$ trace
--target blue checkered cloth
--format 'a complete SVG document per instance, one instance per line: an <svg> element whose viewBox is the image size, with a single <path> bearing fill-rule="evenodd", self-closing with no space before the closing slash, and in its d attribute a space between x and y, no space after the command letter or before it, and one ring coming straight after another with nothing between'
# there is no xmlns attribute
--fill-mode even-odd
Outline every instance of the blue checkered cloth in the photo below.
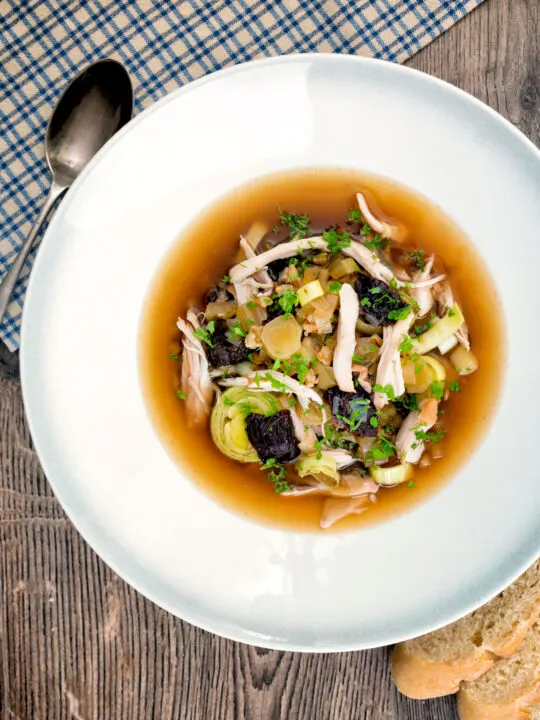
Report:
<svg viewBox="0 0 540 720"><path fill-rule="evenodd" d="M44 136L54 103L67 83L88 63L104 57L115 57L127 67L134 85L136 113L178 87L225 66L261 57L296 52L327 52L357 54L401 62L414 54L483 1L475 0L193 0L178 3L174 0L47 0L3 0L0 21L0 219L0 276L8 269L42 204L51 182L44 157ZM0 337L12 351L19 346L22 306L36 247L24 267L0 331Z"/></svg>

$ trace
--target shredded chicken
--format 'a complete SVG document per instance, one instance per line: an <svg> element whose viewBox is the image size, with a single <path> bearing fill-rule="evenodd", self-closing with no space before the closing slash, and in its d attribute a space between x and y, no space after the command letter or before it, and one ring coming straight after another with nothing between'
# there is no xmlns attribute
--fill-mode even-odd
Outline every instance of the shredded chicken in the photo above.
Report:
<svg viewBox="0 0 540 720"><path fill-rule="evenodd" d="M229 274L233 283L241 283L255 273L277 260L296 256L306 250L316 249L327 250L327 243L320 237L311 237L305 239L295 240L277 245L271 249L234 266L230 269Z"/></svg>
<svg viewBox="0 0 540 720"><path fill-rule="evenodd" d="M240 246L246 255L246 259L256 257L257 255L255 251L247 239L242 235L240 241ZM254 278L259 282L264 285L272 285L272 280L269 275L266 269L262 269L254 274Z"/></svg>
<svg viewBox="0 0 540 720"><path fill-rule="evenodd" d="M335 460L337 465L337 469L340 470L355 462L355 457L349 452L345 450L337 448L339 449L328 449L324 450L324 456L329 457Z"/></svg>
<svg viewBox="0 0 540 720"><path fill-rule="evenodd" d="M337 342L333 359L333 370L339 388L344 391L355 392L352 369L352 360L356 343L356 325L359 315L359 300L357 294L351 285L344 283L339 291L340 303L340 310L337 334Z"/></svg>
<svg viewBox="0 0 540 720"><path fill-rule="evenodd" d="M433 292L429 287L423 287L417 286L411 290L411 297L416 301L418 317L423 317L428 314L433 306L434 301ZM430 276L434 261L434 256L432 256L425 262L424 270L419 270L414 274L412 279L414 283L417 283L428 280Z"/></svg>
<svg viewBox="0 0 540 720"><path fill-rule="evenodd" d="M198 425L206 421L210 413L214 390L214 386L210 377L208 362L201 341L196 337L194 330L200 327L196 311L189 310L187 314L187 320L178 317L177 326L183 334L183 350L181 374L181 389L186 397L186 404L188 423L190 427Z"/></svg>
<svg viewBox="0 0 540 720"><path fill-rule="evenodd" d="M363 496L356 498L329 498L324 501L320 525L322 529L326 529L330 527L338 521L351 514L361 514L367 510L369 505L369 500L367 496Z"/></svg>
<svg viewBox="0 0 540 720"><path fill-rule="evenodd" d="M262 347L262 333L263 327L259 325L252 325L250 328L244 341L245 345L248 349L256 349Z"/></svg>
<svg viewBox="0 0 540 720"><path fill-rule="evenodd" d="M417 431L429 431L437 421L438 411L438 401L434 398L427 398L420 403L420 409L412 411L406 417L398 432L396 440L396 445L399 451L402 462L407 462L413 464L418 463L425 449L425 443L415 435Z"/></svg>
<svg viewBox="0 0 540 720"><path fill-rule="evenodd" d="M450 284L447 280L434 289L434 293L440 315L442 316L448 309L452 308L455 302L454 296ZM468 350L470 350L470 342L467 324L464 322L460 328L454 334L455 339ZM456 345L449 342L441 349L441 353L446 353Z"/></svg>
<svg viewBox="0 0 540 720"><path fill-rule="evenodd" d="M222 378L218 384L229 387L238 385L248 387L252 391L262 391L282 393L286 392L296 395L301 406L305 410L307 410L311 401L322 408L323 420L323 425L326 421L326 414L323 401L320 395L312 389L305 386L295 379L276 371L267 370L260 372L254 372L242 377Z"/></svg>
<svg viewBox="0 0 540 720"><path fill-rule="evenodd" d="M372 386L369 380L369 372L367 367L359 364L353 364L352 369L353 373L357 375L358 382L363 389L367 392L371 394L372 390Z"/></svg>
<svg viewBox="0 0 540 720"><path fill-rule="evenodd" d="M398 227L377 219L371 211L363 194L361 192L356 194L358 205L363 217L373 230L384 238L395 239L398 229Z"/></svg>
<svg viewBox="0 0 540 720"><path fill-rule="evenodd" d="M379 364L377 368L376 383L383 387L390 385L393 390L394 396L398 397L405 392L405 386L401 362L399 346L414 320L414 315L412 311L406 319L397 321L393 326L386 326L383 330L383 343L381 348ZM374 403L377 410L381 410L389 401L388 395L384 392L375 392Z"/></svg>
<svg viewBox="0 0 540 720"><path fill-rule="evenodd" d="M373 496L378 492L379 487L372 479L353 474L341 474L338 485L332 486L327 485L311 477L305 478L302 485L297 485L281 494L286 497L292 497L309 494L319 494L343 498L355 498L367 495Z"/></svg>

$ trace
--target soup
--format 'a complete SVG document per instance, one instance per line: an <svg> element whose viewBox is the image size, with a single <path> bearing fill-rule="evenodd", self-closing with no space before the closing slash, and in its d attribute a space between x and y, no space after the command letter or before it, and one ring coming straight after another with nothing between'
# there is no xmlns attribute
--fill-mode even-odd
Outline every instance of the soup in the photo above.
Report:
<svg viewBox="0 0 540 720"><path fill-rule="evenodd" d="M150 288L142 319L140 342L141 383L148 409L167 450L190 479L222 505L253 520L301 530L344 530L384 520L424 500L452 476L475 451L495 411L504 367L505 341L501 309L495 288L481 258L459 228L437 207L403 186L382 178L347 170L313 169L269 176L238 189L206 209L181 236L164 260Z"/></svg>

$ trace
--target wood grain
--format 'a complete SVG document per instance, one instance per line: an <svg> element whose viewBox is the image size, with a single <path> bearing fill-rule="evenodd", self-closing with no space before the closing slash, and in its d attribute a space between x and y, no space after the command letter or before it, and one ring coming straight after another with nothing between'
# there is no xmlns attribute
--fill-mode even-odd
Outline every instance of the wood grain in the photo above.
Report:
<svg viewBox="0 0 540 720"><path fill-rule="evenodd" d="M73 528L56 501L41 470L25 422L18 379L18 359L0 348L0 475L0 716L5 720L220 720L347 720L457 720L453 698L421 703L401 698L390 682L387 650L329 655L305 655L263 650L220 639L174 618L137 594L101 562ZM481 98L512 121L535 142L540 143L540 0L488 0L478 9L413 59L409 65L445 79Z"/></svg>

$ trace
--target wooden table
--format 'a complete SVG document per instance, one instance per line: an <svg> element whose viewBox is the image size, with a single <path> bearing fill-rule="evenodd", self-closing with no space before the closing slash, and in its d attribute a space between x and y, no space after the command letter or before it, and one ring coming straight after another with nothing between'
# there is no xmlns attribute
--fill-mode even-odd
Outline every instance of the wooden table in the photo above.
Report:
<svg viewBox="0 0 540 720"><path fill-rule="evenodd" d="M408 701L397 693L390 680L387 650L327 655L306 655L263 650L224 640L184 623L149 602L118 578L82 540L56 501L41 470L25 421L18 378L18 359L0 347L0 700L1 720L241 720L349 720L456 720L453 698L423 703ZM540 145L540 0L486 0L484 4L410 61L410 65L447 80L479 97L512 121L535 142Z"/></svg>

